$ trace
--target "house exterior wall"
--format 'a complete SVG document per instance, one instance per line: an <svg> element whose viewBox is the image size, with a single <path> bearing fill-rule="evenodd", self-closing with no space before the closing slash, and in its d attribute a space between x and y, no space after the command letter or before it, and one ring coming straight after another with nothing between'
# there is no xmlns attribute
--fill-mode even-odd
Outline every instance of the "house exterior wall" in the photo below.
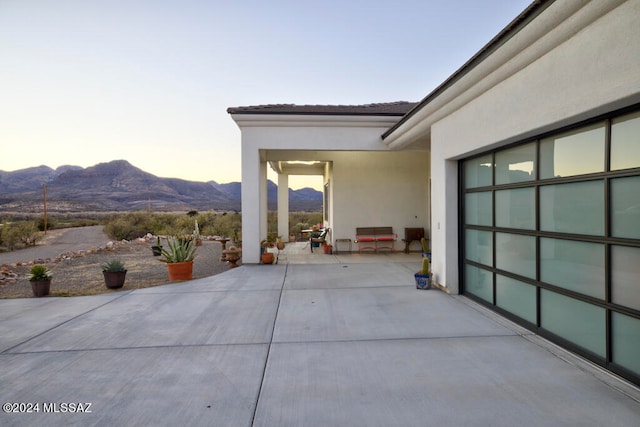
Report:
<svg viewBox="0 0 640 427"><path fill-rule="evenodd" d="M494 78L491 73L465 90L477 94L445 116L436 120L431 126L431 145L433 193L432 244L434 278L455 293L459 292L458 273L458 182L457 159L517 141L619 108L640 102L640 28L637 24L640 13L640 0L587 2L567 1L553 3L517 36L510 39L500 49L519 51L504 67L515 66L522 57L537 58L524 66L520 65L511 73L501 70L505 78L497 83L486 83ZM466 98L459 95L456 102Z"/></svg>

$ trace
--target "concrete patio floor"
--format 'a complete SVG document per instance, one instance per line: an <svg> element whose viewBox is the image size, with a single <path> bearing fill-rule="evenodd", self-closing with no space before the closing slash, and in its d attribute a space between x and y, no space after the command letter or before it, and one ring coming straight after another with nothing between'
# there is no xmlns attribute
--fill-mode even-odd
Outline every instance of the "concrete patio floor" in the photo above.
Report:
<svg viewBox="0 0 640 427"><path fill-rule="evenodd" d="M38 413L0 413L0 426L62 425L315 426L640 426L640 390L461 296L449 295L438 290L416 291L412 275L420 263L419 254L307 254L304 246L292 245L281 254L279 265L247 265L212 277L144 289L89 297L0 300L0 402L39 404ZM90 403L90 413L72 413L62 403Z"/></svg>

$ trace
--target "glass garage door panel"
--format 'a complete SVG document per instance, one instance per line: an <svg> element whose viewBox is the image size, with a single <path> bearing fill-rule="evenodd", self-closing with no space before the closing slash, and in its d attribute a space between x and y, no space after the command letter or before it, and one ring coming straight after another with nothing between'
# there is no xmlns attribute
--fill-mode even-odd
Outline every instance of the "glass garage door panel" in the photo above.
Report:
<svg viewBox="0 0 640 427"><path fill-rule="evenodd" d="M469 193L465 195L465 223L468 224L475 225L492 226L492 192L479 192L477 193Z"/></svg>
<svg viewBox="0 0 640 427"><path fill-rule="evenodd" d="M611 170L616 170L640 167L640 112L637 112L614 120L611 132Z"/></svg>
<svg viewBox="0 0 640 427"><path fill-rule="evenodd" d="M611 255L612 263L611 267L612 281L612 301L616 304L622 305L633 309L640 310L640 248L620 246L611 246ZM638 357L640 360L640 352ZM639 335L638 341L640 341Z"/></svg>
<svg viewBox="0 0 640 427"><path fill-rule="evenodd" d="M518 316L531 323L536 324L536 287L501 275L496 275L496 305L513 314Z"/></svg>
<svg viewBox="0 0 640 427"><path fill-rule="evenodd" d="M613 237L640 239L640 176L636 176L625 178L619 178L611 180L611 199L612 233Z"/></svg>
<svg viewBox="0 0 640 427"><path fill-rule="evenodd" d="M547 283L604 300L605 296L605 248L602 244L547 238L540 238L541 280Z"/></svg>
<svg viewBox="0 0 640 427"><path fill-rule="evenodd" d="M535 188L520 188L522 189L501 190L496 192L496 227L524 229L531 230L535 229Z"/></svg>
<svg viewBox="0 0 640 427"><path fill-rule="evenodd" d="M496 185L531 181L535 179L535 173L536 143L531 143L524 145L518 146L510 149L502 150L496 153L495 161Z"/></svg>
<svg viewBox="0 0 640 427"><path fill-rule="evenodd" d="M496 233L496 267L503 270L523 276L535 279L536 263L536 243L534 237L505 233Z"/></svg>
<svg viewBox="0 0 640 427"><path fill-rule="evenodd" d="M595 235L604 235L605 226L604 189L604 181L599 180L574 183L542 186L540 190L540 226L543 231Z"/></svg>
<svg viewBox="0 0 640 427"><path fill-rule="evenodd" d="M632 317L617 313L613 313L612 320L612 360L617 364L622 366L640 376L640 320Z"/></svg>
<svg viewBox="0 0 640 427"><path fill-rule="evenodd" d="M478 268L470 265L465 265L465 291L474 295L490 303L493 303L493 285L492 272Z"/></svg>
<svg viewBox="0 0 640 427"><path fill-rule="evenodd" d="M573 176L604 171L605 137L605 126L602 122L588 127L585 127L541 140L540 145L540 179Z"/></svg>
<svg viewBox="0 0 640 427"><path fill-rule="evenodd" d="M466 259L480 263L489 266L493 266L493 247L492 232L468 229L465 234L465 253Z"/></svg>
<svg viewBox="0 0 640 427"><path fill-rule="evenodd" d="M605 311L603 308L543 289L541 293L541 327L556 335L576 344L601 357L606 357Z"/></svg>
<svg viewBox="0 0 640 427"><path fill-rule="evenodd" d="M487 155L481 157L465 161L464 163L465 189L474 188L492 185L492 175L493 171L492 164L492 155Z"/></svg>

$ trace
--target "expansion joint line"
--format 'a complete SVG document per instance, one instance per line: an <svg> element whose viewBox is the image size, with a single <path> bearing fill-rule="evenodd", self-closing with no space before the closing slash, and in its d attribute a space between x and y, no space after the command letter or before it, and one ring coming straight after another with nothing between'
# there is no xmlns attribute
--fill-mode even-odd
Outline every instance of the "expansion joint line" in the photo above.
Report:
<svg viewBox="0 0 640 427"><path fill-rule="evenodd" d="M285 266L285 270L281 285L280 291L277 304L270 336L268 340L268 349L263 368L262 378L261 376L259 391L255 401L255 405L252 417L251 425L254 425L260 399L263 389L266 371L270 357L272 347L276 324L278 317L280 307L285 283L288 271L289 264L287 263Z"/></svg>

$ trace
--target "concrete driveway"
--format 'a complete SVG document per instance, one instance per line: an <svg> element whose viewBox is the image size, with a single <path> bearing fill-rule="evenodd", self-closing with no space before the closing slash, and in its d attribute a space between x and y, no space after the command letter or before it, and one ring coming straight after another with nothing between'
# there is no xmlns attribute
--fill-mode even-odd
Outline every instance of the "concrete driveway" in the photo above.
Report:
<svg viewBox="0 0 640 427"><path fill-rule="evenodd" d="M465 299L435 290L416 291L412 276L416 263L388 262L356 263L248 265L208 278L122 293L87 297L0 300L0 402L4 404L0 419L1 426L45 425L52 426L81 425L127 426L158 425L219 426L621 426L640 425L640 390Z"/></svg>

